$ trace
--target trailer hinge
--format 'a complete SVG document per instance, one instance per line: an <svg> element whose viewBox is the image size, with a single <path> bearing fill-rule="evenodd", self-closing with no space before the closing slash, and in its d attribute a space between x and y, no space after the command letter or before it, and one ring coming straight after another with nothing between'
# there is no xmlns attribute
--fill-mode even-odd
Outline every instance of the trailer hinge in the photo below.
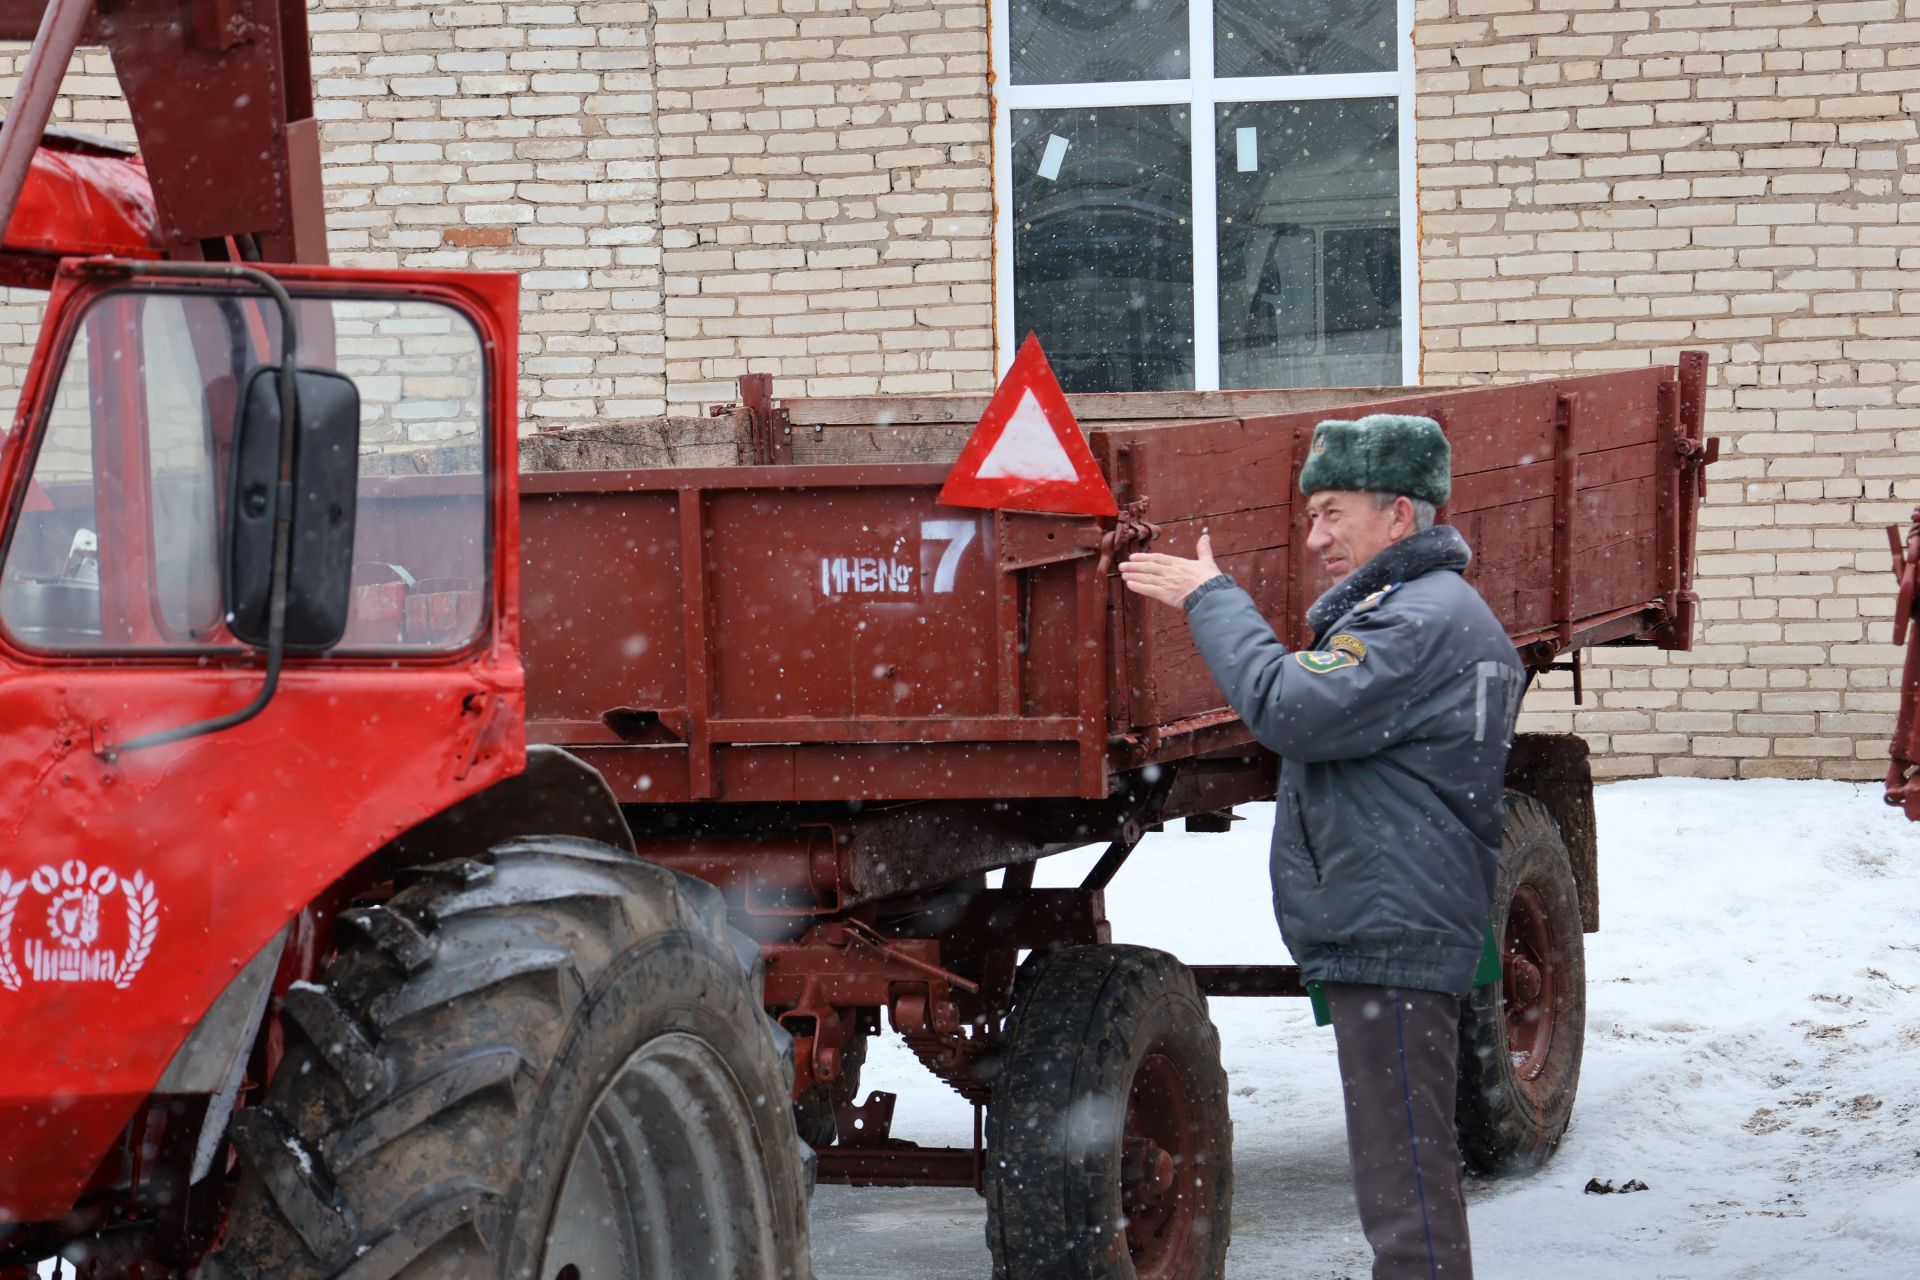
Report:
<svg viewBox="0 0 1920 1280"><path fill-rule="evenodd" d="M1707 492L1706 468L1718 462L1720 457L1720 437L1710 437L1702 440L1680 437L1674 441L1674 450L1683 465L1700 473L1698 479L1700 497L1704 498Z"/></svg>

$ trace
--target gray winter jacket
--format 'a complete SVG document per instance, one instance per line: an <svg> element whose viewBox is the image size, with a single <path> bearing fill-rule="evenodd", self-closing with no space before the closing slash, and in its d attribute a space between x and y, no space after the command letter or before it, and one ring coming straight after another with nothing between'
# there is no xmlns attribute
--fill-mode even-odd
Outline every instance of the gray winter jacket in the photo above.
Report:
<svg viewBox="0 0 1920 1280"><path fill-rule="evenodd" d="M1524 681L1512 642L1484 601L1459 575L1471 558L1465 542L1452 527L1437 526L1387 548L1322 597L1309 613L1316 649L1290 654L1247 594L1223 574L1199 586L1184 602L1198 647L1227 701L1260 741L1282 757L1271 866L1276 910L1284 940L1307 980L1397 986L1467 995L1489 923L1503 824L1504 769Z"/></svg>

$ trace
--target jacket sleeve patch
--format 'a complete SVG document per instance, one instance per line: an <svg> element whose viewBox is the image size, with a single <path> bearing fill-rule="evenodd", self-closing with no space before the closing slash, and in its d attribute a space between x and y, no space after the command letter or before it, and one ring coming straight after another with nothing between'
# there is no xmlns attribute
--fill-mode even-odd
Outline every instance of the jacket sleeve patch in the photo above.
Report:
<svg viewBox="0 0 1920 1280"><path fill-rule="evenodd" d="M1343 649L1296 651L1293 655L1298 665L1312 674L1325 674L1342 669L1359 665L1359 659L1351 652Z"/></svg>
<svg viewBox="0 0 1920 1280"><path fill-rule="evenodd" d="M1332 651L1350 653L1357 663L1367 658L1367 645L1358 637L1349 633L1341 633L1334 636L1328 641L1327 648Z"/></svg>

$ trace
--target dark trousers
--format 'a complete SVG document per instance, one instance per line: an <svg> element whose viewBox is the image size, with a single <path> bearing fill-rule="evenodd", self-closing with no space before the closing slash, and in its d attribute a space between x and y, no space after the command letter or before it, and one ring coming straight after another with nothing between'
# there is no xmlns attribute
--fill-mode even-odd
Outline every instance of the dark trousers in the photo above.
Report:
<svg viewBox="0 0 1920 1280"><path fill-rule="evenodd" d="M1471 1280L1471 1255L1454 1118L1457 1072L1459 1001L1437 992L1329 983L1326 988L1344 1091L1351 1164L1362 1227L1374 1253L1373 1280Z"/></svg>

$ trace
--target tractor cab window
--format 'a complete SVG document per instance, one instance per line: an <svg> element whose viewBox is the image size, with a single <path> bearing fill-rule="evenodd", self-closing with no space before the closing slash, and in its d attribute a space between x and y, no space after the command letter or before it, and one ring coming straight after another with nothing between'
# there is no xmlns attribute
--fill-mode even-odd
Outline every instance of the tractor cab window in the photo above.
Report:
<svg viewBox="0 0 1920 1280"><path fill-rule="evenodd" d="M24 648L50 652L239 651L242 647L226 628L225 536L241 390L260 367L279 363L280 316L264 298L234 293L132 289L97 299L73 331L50 402L42 412L31 473L0 564L0 628ZM345 637L334 653L462 649L478 636L487 616L489 511L485 440L486 381L482 343L472 324L453 308L420 300L298 299L301 368L334 370L355 380L361 411L352 603Z"/></svg>

